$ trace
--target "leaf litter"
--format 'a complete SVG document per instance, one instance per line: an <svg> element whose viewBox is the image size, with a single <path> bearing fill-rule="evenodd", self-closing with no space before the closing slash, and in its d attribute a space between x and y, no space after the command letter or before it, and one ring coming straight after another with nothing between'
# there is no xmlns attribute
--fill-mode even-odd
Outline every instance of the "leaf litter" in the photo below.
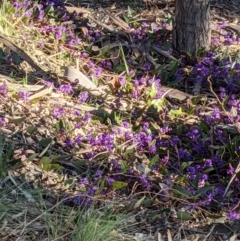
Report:
<svg viewBox="0 0 240 241"><path fill-rule="evenodd" d="M228 157L232 163L236 167L238 156L234 154L238 146L238 129L235 121L232 125L235 129L234 134L230 124L218 121L214 130L208 127L209 118L223 107L221 115L226 118L229 110L224 111L224 99L215 99L215 92L225 82L221 77L212 89L198 83L186 82L180 85L173 79L179 68L184 74L178 75L185 78L191 75L194 66L187 66L182 63L178 54L171 50L169 39L171 32L171 18L174 12L174 5L170 2L162 3L164 8L157 9L153 5L148 9L139 12L133 8L103 7L97 10L74 7L66 7L66 13L79 14L81 21L72 20L63 22L71 29L71 24L76 24L82 39L79 43L77 38L69 37L70 41L51 35L51 31L57 31L57 25L48 25L51 21L45 23L34 19L33 24L28 26L28 17L13 15L18 21L23 23L22 32L18 31L12 36L6 33L18 29L18 24L1 30L1 42L3 46L1 53L1 146L2 205L9 205L12 209L13 215L11 219L1 219L3 223L1 234L3 238L31 233L31 229L45 231L44 221L33 203L35 190L40 187L45 193L45 204L54 209L56 202L65 197L72 197L66 205L93 205L100 206L106 203L115 211L128 213L134 216L133 226L123 230L125 235L135 235L136 240L183 240L213 240L221 237L230 238L239 232L235 220L226 223L227 231L218 231L218 225L208 227L207 225L231 219L228 207L216 199L208 203L207 199L224 184L226 164L221 171L213 164L195 174L191 171L203 162L214 161L218 156ZM230 72L234 67L235 54L239 49L239 45L235 43L225 44L225 29L230 31L231 36L238 33L231 17L219 20L220 13L217 8L226 2L215 4L212 13L216 28L215 32L221 35L219 45L214 46L220 60L230 59ZM227 198L231 206L231 215L237 215L238 206L236 192L231 201L231 194L238 189L236 185L228 175L229 184L223 191L223 197ZM202 150L206 142L209 148L203 156L198 151L194 138L200 140ZM44 14L51 19L55 10L51 6ZM214 136L214 131L225 130L221 139L217 139L221 133ZM230 21L229 25L217 27L223 20ZM159 90L156 85L159 74L162 78ZM169 146L176 138L180 139L180 144ZM24 39L31 31L36 38ZM206 181L199 175L211 173ZM35 221L36 214L40 223L31 226ZM29 222L23 222L21 218L27 216ZM195 164L191 159L191 155L196 155ZM27 240L40 240L29 236ZM230 134L231 142L225 141ZM159 38L164 44L156 43ZM147 32L148 38L145 42L144 37ZM14 208L9 204L18 203ZM236 116L233 105L231 111ZM236 178L238 169L232 176ZM232 3L233 11L237 10ZM147 136L149 141L144 143ZM23 229L22 222L26 224Z"/></svg>

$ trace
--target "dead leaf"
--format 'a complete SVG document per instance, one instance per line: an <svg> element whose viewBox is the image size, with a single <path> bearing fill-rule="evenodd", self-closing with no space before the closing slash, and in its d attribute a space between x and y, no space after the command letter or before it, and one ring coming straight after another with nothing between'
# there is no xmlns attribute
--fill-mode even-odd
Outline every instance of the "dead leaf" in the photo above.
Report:
<svg viewBox="0 0 240 241"><path fill-rule="evenodd" d="M88 35L88 29L85 27L81 27L81 29L84 35Z"/></svg>
<svg viewBox="0 0 240 241"><path fill-rule="evenodd" d="M106 94L103 90L99 89L91 80L80 71L71 66L63 66L62 69L64 69L64 75L68 81L73 82L77 79L79 80L79 85L80 85L88 90L89 90L90 93L95 96L99 96L105 94Z"/></svg>

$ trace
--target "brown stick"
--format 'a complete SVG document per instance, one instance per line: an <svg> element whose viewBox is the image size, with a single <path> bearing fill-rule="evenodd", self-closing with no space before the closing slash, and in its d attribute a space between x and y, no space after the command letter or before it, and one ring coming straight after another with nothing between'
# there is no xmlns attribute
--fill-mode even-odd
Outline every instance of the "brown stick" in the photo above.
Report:
<svg viewBox="0 0 240 241"><path fill-rule="evenodd" d="M16 45L9 40L9 39L4 36L0 34L0 42L2 43L9 48L14 52L16 53L23 59L33 68L38 71L45 72L45 71L34 62L28 54L27 54L21 49Z"/></svg>

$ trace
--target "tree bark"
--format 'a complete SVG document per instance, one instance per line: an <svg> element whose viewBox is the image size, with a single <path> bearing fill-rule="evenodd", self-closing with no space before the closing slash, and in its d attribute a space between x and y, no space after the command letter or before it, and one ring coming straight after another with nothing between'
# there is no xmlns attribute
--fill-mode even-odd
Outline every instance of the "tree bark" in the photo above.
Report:
<svg viewBox="0 0 240 241"><path fill-rule="evenodd" d="M209 49L211 39L210 18L210 0L175 0L175 16L173 34L173 44L174 48L180 52L189 52L192 56L196 57L198 50L204 48L207 50Z"/></svg>

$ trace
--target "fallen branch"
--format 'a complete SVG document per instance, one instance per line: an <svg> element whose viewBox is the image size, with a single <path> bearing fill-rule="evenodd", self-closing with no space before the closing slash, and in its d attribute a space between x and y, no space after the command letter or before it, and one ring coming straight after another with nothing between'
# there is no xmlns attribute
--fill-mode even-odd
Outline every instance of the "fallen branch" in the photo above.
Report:
<svg viewBox="0 0 240 241"><path fill-rule="evenodd" d="M32 58L16 45L13 43L6 37L0 34L0 42L2 43L14 52L16 53L24 60L33 68L38 71L45 72L42 68L37 65Z"/></svg>

